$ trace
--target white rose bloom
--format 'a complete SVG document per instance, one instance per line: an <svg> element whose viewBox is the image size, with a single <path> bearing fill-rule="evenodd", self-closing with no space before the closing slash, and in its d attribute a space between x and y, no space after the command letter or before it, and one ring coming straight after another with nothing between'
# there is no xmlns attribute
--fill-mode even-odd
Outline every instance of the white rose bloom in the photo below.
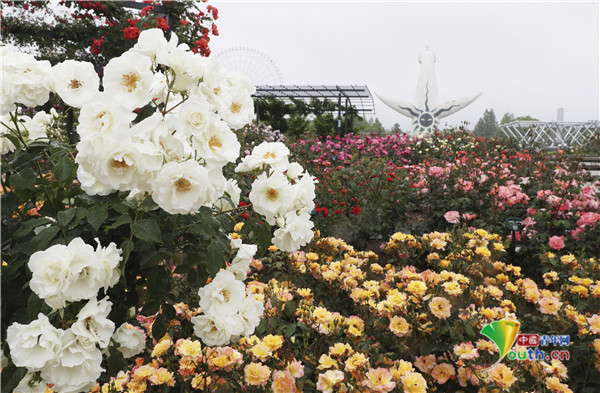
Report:
<svg viewBox="0 0 600 393"><path fill-rule="evenodd" d="M162 64L161 62L168 58L168 54L174 49L176 48L178 42L178 38L176 34L172 33L169 41L167 41L162 30L158 28L151 29L145 30L140 33L137 43L134 45L134 49L140 53L152 59L158 58L158 62Z"/></svg>
<svg viewBox="0 0 600 393"><path fill-rule="evenodd" d="M106 187L87 171L84 168L80 163L77 169L77 177L82 189L89 195L107 195L115 191L113 188Z"/></svg>
<svg viewBox="0 0 600 393"><path fill-rule="evenodd" d="M228 179L226 183L224 192L228 194L230 198L233 205L227 200L223 197L216 202L215 206L221 211L227 210L232 209L238 206L240 201L241 189L239 188L235 179Z"/></svg>
<svg viewBox="0 0 600 393"><path fill-rule="evenodd" d="M38 251L31 255L28 266L32 274L32 278L30 282L30 289L54 309L64 308L65 304L65 291L68 287L70 283L70 261L71 257L66 245L54 245L43 251Z"/></svg>
<svg viewBox="0 0 600 393"><path fill-rule="evenodd" d="M47 385L44 381L38 381L31 383L35 375L30 372L28 372L13 391L13 393L45 393Z"/></svg>
<svg viewBox="0 0 600 393"><path fill-rule="evenodd" d="M209 104L202 95L193 94L178 108L173 116L173 125L178 131L183 132L189 136L199 136L205 133L208 129L210 124L219 121L218 116L212 112Z"/></svg>
<svg viewBox="0 0 600 393"><path fill-rule="evenodd" d="M252 260L258 249L257 245L253 244L240 244L236 247L238 251L236 255L232 261L232 265L233 264L241 262L251 264Z"/></svg>
<svg viewBox="0 0 600 393"><path fill-rule="evenodd" d="M192 138L193 146L198 154L208 162L217 165L222 166L229 162L235 162L239 156L241 146L235 134L230 129L227 124L222 121L217 120L210 123L207 130L202 134L198 136L194 135Z"/></svg>
<svg viewBox="0 0 600 393"><path fill-rule="evenodd" d="M191 318L191 321L194 326L194 333L203 341L205 345L212 346L220 346L228 344L233 336L241 334L243 332L239 317L224 316L220 315L215 316L207 315L198 315Z"/></svg>
<svg viewBox="0 0 600 393"><path fill-rule="evenodd" d="M70 275L69 280L69 285L64 292L65 299L69 301L77 301L85 299L91 299L97 295L99 288L103 287L106 281L104 265L100 263L98 256L92 246L86 243L80 238L75 238L67 246L70 255L69 270Z"/></svg>
<svg viewBox="0 0 600 393"><path fill-rule="evenodd" d="M156 104L159 104L164 102L167 96L168 90L167 80L165 74L160 72L156 72L153 77L153 80L151 88L152 96Z"/></svg>
<svg viewBox="0 0 600 393"><path fill-rule="evenodd" d="M227 76L226 82L228 82L230 86L236 87L240 87L244 89L251 95L256 92L256 88L253 82L248 76L238 72L229 70Z"/></svg>
<svg viewBox="0 0 600 393"><path fill-rule="evenodd" d="M136 145L125 136L117 140L106 137L80 141L77 145L77 149L79 153L76 158L76 161L84 171L88 173L92 176L104 187L108 189L123 191L127 191L137 186L137 181L140 173L138 169L140 162L140 153Z"/></svg>
<svg viewBox="0 0 600 393"><path fill-rule="evenodd" d="M7 48L2 48L2 55L1 64L2 70L8 74L13 86L12 95L13 102L24 104L25 106L32 107L45 104L49 98L49 89L44 86L43 82L51 67L50 61L37 61L32 55L18 52Z"/></svg>
<svg viewBox="0 0 600 393"><path fill-rule="evenodd" d="M6 137L4 135L10 134L10 129L9 129L3 125L6 124L12 125L10 114L6 114L1 117L1 122L5 124L0 124L0 154L3 155L13 151L16 149L16 146Z"/></svg>
<svg viewBox="0 0 600 393"><path fill-rule="evenodd" d="M223 68L221 66L219 62L213 59L209 58L202 82L199 86L199 90L206 96L214 106L219 99L223 92L223 88L227 87L226 79L227 77L227 71Z"/></svg>
<svg viewBox="0 0 600 393"><path fill-rule="evenodd" d="M249 295L245 300L242 306L240 313L243 323L243 334L247 336L252 335L256 327L257 327L264 312L264 304L260 301L255 298L254 295Z"/></svg>
<svg viewBox="0 0 600 393"><path fill-rule="evenodd" d="M97 348L91 349L82 345L73 332L69 328L61 337L61 350L41 369L41 377L47 382L55 385L53 389L61 393L73 393L87 391L93 387L104 369L101 367L102 357L101 351Z"/></svg>
<svg viewBox="0 0 600 393"><path fill-rule="evenodd" d="M315 191L315 184L316 180L306 172L305 172L299 180L292 186L294 190L295 195L293 205L293 209L299 211L305 212L309 212L313 210L315 206L314 201L316 196Z"/></svg>
<svg viewBox="0 0 600 393"><path fill-rule="evenodd" d="M110 287L116 285L120 278L119 262L123 260L122 250L116 246L116 244L112 242L106 247L101 247L99 240L95 239L98 244L95 252L100 265L104 272L104 279L103 287L105 291Z"/></svg>
<svg viewBox="0 0 600 393"><path fill-rule="evenodd" d="M251 122L254 116L254 102L248 91L242 88L228 88L222 93L216 101L217 109L218 113L229 126L234 129L239 129Z"/></svg>
<svg viewBox="0 0 600 393"><path fill-rule="evenodd" d="M200 306L206 314L231 316L237 313L240 309L245 296L245 285L234 277L233 273L221 269L211 283L199 289L198 293L200 297Z"/></svg>
<svg viewBox="0 0 600 393"><path fill-rule="evenodd" d="M291 208L294 200L294 191L288 181L287 177L280 172L275 172L269 177L264 173L259 175L253 183L249 197L255 211L260 214L266 217L267 221L272 225L276 216L284 214Z"/></svg>
<svg viewBox="0 0 600 393"><path fill-rule="evenodd" d="M299 164L295 162L291 163L290 162L286 171L286 176L287 174L288 178L296 180L299 176L304 170L304 168Z"/></svg>
<svg viewBox="0 0 600 393"><path fill-rule="evenodd" d="M123 323L116 331L113 336L113 338L119 345L118 350L122 353L125 358L129 358L142 352L146 346L144 333L139 329L127 323Z"/></svg>
<svg viewBox="0 0 600 393"><path fill-rule="evenodd" d="M263 142L255 148L254 148L251 154L243 158L241 163L235 169L236 172L243 172L250 171L254 169L260 168L264 165L268 165L277 170L283 172L289 167L288 158L290 151L282 142Z"/></svg>
<svg viewBox="0 0 600 393"><path fill-rule="evenodd" d="M102 348L106 348L110 342L111 337L115 329L115 323L107 317L111 310L112 302L108 301L108 296L98 302L94 296L80 311L77 316L77 321L70 327L82 345L91 349L97 344Z"/></svg>
<svg viewBox="0 0 600 393"><path fill-rule="evenodd" d="M303 213L297 216L295 212L290 212L284 217L285 225L279 228L274 232L274 236L272 240L273 244L278 248L284 251L292 252L309 243L313 236L314 235L312 229L314 225L312 221L310 221L310 215L307 213Z"/></svg>
<svg viewBox="0 0 600 393"><path fill-rule="evenodd" d="M190 51L188 45L180 45L169 53L168 59L166 59L166 65L170 66L175 71L175 80L172 88L176 91L188 90L193 86L198 84L200 80L203 76L209 62L207 59Z"/></svg>
<svg viewBox="0 0 600 393"><path fill-rule="evenodd" d="M47 362L55 357L57 351L60 347L60 340L64 331L56 328L50 324L49 320L44 314L40 313L37 319L26 325L15 323L8 327L6 337L13 363L19 367L25 367L32 371L37 371L46 365Z"/></svg>
<svg viewBox="0 0 600 393"><path fill-rule="evenodd" d="M162 169L152 183L152 195L157 204L166 211L172 214L187 214L196 212L203 206L211 206L223 193L224 183L222 174L214 170L208 170L200 165L197 161L191 160L180 162L170 162L164 165Z"/></svg>
<svg viewBox="0 0 600 393"><path fill-rule="evenodd" d="M15 90L15 86L9 75L5 70L1 70L1 75L0 77L2 81L0 85L0 116L8 115L7 114L16 110L16 106L14 102Z"/></svg>
<svg viewBox="0 0 600 393"><path fill-rule="evenodd" d="M142 107L149 103L152 98L152 92L153 72L151 71L152 63L150 58L132 50L124 53L119 57L111 59L106 66L104 70L103 84L105 92L113 96L116 101L126 108L132 110L136 108Z"/></svg>
<svg viewBox="0 0 600 393"><path fill-rule="evenodd" d="M43 111L40 111L35 114L33 118L25 117L25 121L24 125L27 130L29 134L28 138L31 140L45 139L46 140L48 139L46 131L48 126L50 126L53 119L52 115Z"/></svg>
<svg viewBox="0 0 600 393"><path fill-rule="evenodd" d="M94 99L86 104L81 108L77 130L81 140L90 139L100 136L109 136L115 139L120 139L120 135L129 132L129 125L136 117L135 113L121 106L112 94L103 92L95 95Z"/></svg>
<svg viewBox="0 0 600 393"><path fill-rule="evenodd" d="M240 281L244 281L247 277L248 270L250 269L250 263L245 262L243 261L239 261L241 262L233 263L225 269L234 275L235 279Z"/></svg>
<svg viewBox="0 0 600 393"><path fill-rule="evenodd" d="M73 60L67 60L58 64L51 69L46 77L45 82L46 86L59 95L64 102L73 107L81 108L86 103L92 100L98 91L99 83L99 78L92 63Z"/></svg>

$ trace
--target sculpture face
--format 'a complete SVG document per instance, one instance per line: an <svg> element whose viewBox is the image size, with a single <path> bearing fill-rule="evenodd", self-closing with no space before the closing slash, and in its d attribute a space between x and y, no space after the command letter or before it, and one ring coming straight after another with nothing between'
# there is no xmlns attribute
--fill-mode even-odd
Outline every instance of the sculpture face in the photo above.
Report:
<svg viewBox="0 0 600 393"><path fill-rule="evenodd" d="M432 126L434 122L434 119L431 113L426 112L421 114L418 121L420 126L424 128L428 128Z"/></svg>

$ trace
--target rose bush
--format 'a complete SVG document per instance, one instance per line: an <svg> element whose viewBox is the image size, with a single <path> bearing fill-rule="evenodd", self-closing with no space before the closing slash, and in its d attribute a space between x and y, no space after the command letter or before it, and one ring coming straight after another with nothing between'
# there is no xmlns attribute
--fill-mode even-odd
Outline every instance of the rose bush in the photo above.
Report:
<svg viewBox="0 0 600 393"><path fill-rule="evenodd" d="M218 63L194 53L173 34L168 41L160 29L142 31L135 47L107 63L99 89L99 78L89 63L68 60L56 65L2 47L3 98L2 129L2 315L2 329L6 334L3 349L10 363L3 371L3 390L43 380L59 392L86 391L126 365L124 358L143 352L148 337L164 337L180 299L201 304L203 311L189 319L185 328L199 337L206 346L221 345L253 333L263 313L264 304L246 291L244 282L254 254L264 254L271 241L290 252L308 243L313 235L309 212L313 207L314 179L297 164L288 162L288 149L279 143L263 144L236 166L238 172L250 171L259 181L250 196L253 206L238 206L240 191L234 180L224 178L223 166L236 164L241 148L232 129L239 129L253 118L252 85L245 76L222 69ZM39 112L32 119L23 114L23 106L43 105L53 93L69 105L75 114L77 137L75 146L64 134L65 119L56 112ZM257 221L246 226L247 243L228 237L236 215L253 207ZM140 322L153 320L148 333L135 326L135 316Z"/></svg>

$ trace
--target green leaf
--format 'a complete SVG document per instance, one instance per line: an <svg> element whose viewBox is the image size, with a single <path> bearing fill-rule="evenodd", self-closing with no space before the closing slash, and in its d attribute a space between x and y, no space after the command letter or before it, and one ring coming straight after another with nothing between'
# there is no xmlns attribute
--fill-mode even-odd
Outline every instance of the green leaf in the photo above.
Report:
<svg viewBox="0 0 600 393"><path fill-rule="evenodd" d="M22 380L28 370L22 367L17 368L12 362L9 362L7 366L2 369L2 384L1 393L8 393L13 392L17 385Z"/></svg>
<svg viewBox="0 0 600 393"><path fill-rule="evenodd" d="M38 218L36 219L32 219L27 221L22 224L18 230L14 233L14 237L19 238L27 235L34 229L40 226L48 224L52 222L49 218Z"/></svg>
<svg viewBox="0 0 600 393"><path fill-rule="evenodd" d="M96 205L87 210L86 216L88 223L93 227L96 232L108 217L108 210L106 205Z"/></svg>
<svg viewBox="0 0 600 393"><path fill-rule="evenodd" d="M37 178L37 175L33 169L29 168L25 168L25 169L9 178L11 187L18 189L34 189Z"/></svg>
<svg viewBox="0 0 600 393"><path fill-rule="evenodd" d="M31 247L30 249L32 253L41 250L45 250L51 241L60 230L60 228L56 226L52 226L42 230L39 234L30 241Z"/></svg>
<svg viewBox="0 0 600 393"><path fill-rule="evenodd" d="M63 156L57 163L53 171L55 177L59 184L61 185L65 184L68 180L72 179L72 175L74 171L75 164L70 160L68 156Z"/></svg>
<svg viewBox="0 0 600 393"><path fill-rule="evenodd" d="M107 361L107 375L115 375L126 366L126 362L122 353L113 345L109 346L109 351L110 355Z"/></svg>
<svg viewBox="0 0 600 393"><path fill-rule="evenodd" d="M475 337L475 333L472 328L471 325L467 324L465 326L465 330L469 337Z"/></svg>
<svg viewBox="0 0 600 393"><path fill-rule="evenodd" d="M174 307L171 304L165 303L162 306L162 313L168 321L169 320L175 319L176 315L176 311Z"/></svg>
<svg viewBox="0 0 600 393"><path fill-rule="evenodd" d="M39 298L36 294L32 293L31 293L28 300L27 305L27 310L29 319L32 320L36 319L42 308L43 303L44 303L42 299Z"/></svg>
<svg viewBox="0 0 600 393"><path fill-rule="evenodd" d="M128 239L126 239L121 243L120 247L122 251L122 258L123 258L121 262L122 266L121 267L121 271L124 272L126 264L129 258L130 254L134 247L134 245L132 241Z"/></svg>
<svg viewBox="0 0 600 393"><path fill-rule="evenodd" d="M207 253L207 270L209 274L213 277L218 273L221 268L225 267L225 255L223 251L219 245L215 241L208 246Z"/></svg>
<svg viewBox="0 0 600 393"><path fill-rule="evenodd" d="M255 334L259 336L261 336L265 333L267 325L267 321L265 318L261 318L261 319L257 327L256 328Z"/></svg>
<svg viewBox="0 0 600 393"><path fill-rule="evenodd" d="M288 338L292 336L295 333L296 329L296 325L294 324L289 324L286 328L285 332L285 336Z"/></svg>
<svg viewBox="0 0 600 393"><path fill-rule="evenodd" d="M154 322L152 329L152 336L157 340L159 340L166 334L167 330L167 321L164 315L162 314L158 314Z"/></svg>
<svg viewBox="0 0 600 393"><path fill-rule="evenodd" d="M283 312L284 310L284 314L289 318L293 317L297 307L296 303L293 301L288 301L285 306Z"/></svg>
<svg viewBox="0 0 600 393"><path fill-rule="evenodd" d="M60 212L57 215L57 220L59 224L63 227L67 227L75 217L78 209L76 208L71 208Z"/></svg>
<svg viewBox="0 0 600 393"><path fill-rule="evenodd" d="M126 205L120 200L116 201L111 202L111 207L116 211L122 215L128 214L127 213L129 209L130 208Z"/></svg>
<svg viewBox="0 0 600 393"><path fill-rule="evenodd" d="M161 233L158 224L154 220L148 219L143 219L133 223L130 227L133 234L138 239L150 242L162 243Z"/></svg>
<svg viewBox="0 0 600 393"><path fill-rule="evenodd" d="M264 222L262 224L257 226L255 232L256 234L257 244L259 247L261 254L265 252L271 244L272 237L271 232L271 227L268 223Z"/></svg>
<svg viewBox="0 0 600 393"><path fill-rule="evenodd" d="M151 196L147 196L142 202L139 206L139 209L143 211L150 211L158 209L158 205L153 199Z"/></svg>
<svg viewBox="0 0 600 393"><path fill-rule="evenodd" d="M118 217L114 223L106 228L105 227L105 231L118 228L119 227L126 224L130 224L132 221L131 217L127 215L122 215Z"/></svg>

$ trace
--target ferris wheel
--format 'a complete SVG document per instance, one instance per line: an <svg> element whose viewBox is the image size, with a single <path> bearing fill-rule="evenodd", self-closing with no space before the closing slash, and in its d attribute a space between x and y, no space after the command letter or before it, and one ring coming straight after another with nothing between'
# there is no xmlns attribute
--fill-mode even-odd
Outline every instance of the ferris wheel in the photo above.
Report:
<svg viewBox="0 0 600 393"><path fill-rule="evenodd" d="M250 78L255 85L281 85L283 82L282 74L274 61L262 52L256 49L248 47L233 47L217 53L214 56L221 64L225 68L242 73Z"/></svg>

